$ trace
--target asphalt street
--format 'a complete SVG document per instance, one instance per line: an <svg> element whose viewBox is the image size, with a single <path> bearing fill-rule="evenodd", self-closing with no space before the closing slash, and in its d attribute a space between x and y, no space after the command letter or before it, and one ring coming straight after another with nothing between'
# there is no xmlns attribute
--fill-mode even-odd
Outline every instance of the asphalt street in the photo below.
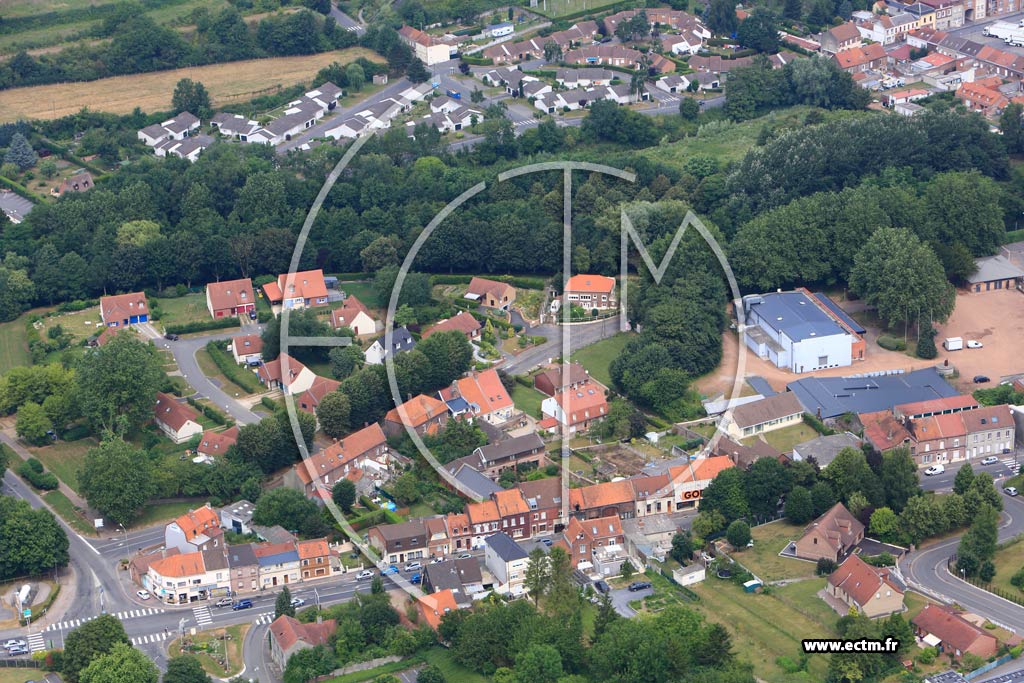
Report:
<svg viewBox="0 0 1024 683"><path fill-rule="evenodd" d="M951 491L956 474L967 463L962 462L958 463L945 463L945 472L937 475L925 475L923 469L920 472L920 483L922 488L927 491L946 492ZM999 455L1000 461L996 464L984 466L980 464L981 458L975 458L971 463L974 473L986 472L997 480L1015 475L1015 458L1024 462L1024 456L1017 454Z"/></svg>
<svg viewBox="0 0 1024 683"><path fill-rule="evenodd" d="M531 334L546 337L547 341L537 346L527 349L502 366L505 371L511 374L522 374L535 367L548 362L552 358L561 357L563 348L563 335L568 335L571 350L576 350L617 334L619 330L619 317L615 317L596 322L565 326L543 325L531 328Z"/></svg>
<svg viewBox="0 0 1024 683"><path fill-rule="evenodd" d="M991 621L1018 633L1024 633L1024 608L971 585L950 574L946 567L947 559L957 551L959 537L945 540L908 554L899 565L904 576L912 585L922 587L936 597L950 603L955 603L970 611L984 616ZM1004 541L1024 532L1024 500L1003 495L1004 507L1003 522L999 530L999 541Z"/></svg>

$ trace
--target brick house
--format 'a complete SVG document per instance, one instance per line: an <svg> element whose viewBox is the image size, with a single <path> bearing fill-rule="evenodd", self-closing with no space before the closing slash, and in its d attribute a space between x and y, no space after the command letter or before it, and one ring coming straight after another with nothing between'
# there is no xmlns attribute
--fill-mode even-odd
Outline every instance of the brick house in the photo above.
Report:
<svg viewBox="0 0 1024 683"><path fill-rule="evenodd" d="M451 385L440 392L440 398L447 403L449 409L456 414L462 414L475 419L481 419L491 424L498 425L503 424L513 417L515 407L511 397L501 380L495 369L488 369L479 373L474 372L467 377L456 379Z"/></svg>
<svg viewBox="0 0 1024 683"><path fill-rule="evenodd" d="M983 659L989 659L997 653L998 642L994 635L968 621L949 607L933 604L929 604L911 620L916 635L922 639L926 645L938 648L940 652L961 660L964 654L969 652Z"/></svg>
<svg viewBox="0 0 1024 683"><path fill-rule="evenodd" d="M870 618L874 619L903 611L904 607L903 598L904 592L892 577L888 568L868 565L857 555L851 555L829 576L826 590L829 595Z"/></svg>
<svg viewBox="0 0 1024 683"><path fill-rule="evenodd" d="M342 306L331 312L331 323L333 328L349 327L356 336L373 335L376 331L376 324L368 308L354 295L349 295L345 300Z"/></svg>
<svg viewBox="0 0 1024 683"><path fill-rule="evenodd" d="M796 556L802 559L814 561L825 558L838 562L851 553L855 546L864 539L865 526L853 516L842 503L838 503L807 527L802 537L796 541Z"/></svg>
<svg viewBox="0 0 1024 683"><path fill-rule="evenodd" d="M586 519L594 519L614 516L618 518L630 518L635 514L634 506L635 496L633 488L628 480L620 480L569 489L569 502L570 514L573 518Z"/></svg>
<svg viewBox="0 0 1024 683"><path fill-rule="evenodd" d="M500 519L500 530L515 539L530 538L531 521L530 508L518 489L508 489L491 494L497 508Z"/></svg>
<svg viewBox="0 0 1024 683"><path fill-rule="evenodd" d="M521 482L517 487L520 491L530 511L530 536L541 535L561 531L564 524L562 517L562 490L560 482L557 478L546 478L540 480Z"/></svg>
<svg viewBox="0 0 1024 683"><path fill-rule="evenodd" d="M848 22L832 28L822 33L820 39L820 48L821 52L831 55L833 55L844 50L861 47L862 43L861 35L856 26L853 22Z"/></svg>
<svg viewBox="0 0 1024 683"><path fill-rule="evenodd" d="M691 461L684 465L671 467L668 472L671 482L673 500L675 505L675 510L680 510L699 507L703 491L722 471L732 468L736 464L727 456L711 456Z"/></svg>
<svg viewBox="0 0 1024 683"><path fill-rule="evenodd" d="M572 567L585 572L599 563L598 557L602 549L625 548L625 538L618 515L585 520L571 518L564 532L564 541L568 545Z"/></svg>
<svg viewBox="0 0 1024 683"><path fill-rule="evenodd" d="M523 436L506 439L476 448L472 454L458 460L468 464L485 476L495 480L500 476L503 471L510 469L518 469L524 465L532 465L538 467L542 464L545 458L544 443L536 433L531 433Z"/></svg>
<svg viewBox="0 0 1024 683"><path fill-rule="evenodd" d="M469 284L465 298L470 299L486 307L504 310L508 310L516 299L516 289L507 283L477 277L473 277Z"/></svg>
<svg viewBox="0 0 1024 683"><path fill-rule="evenodd" d="M148 302L144 293L140 292L100 297L100 309L101 319L104 325L110 327L125 327L136 324L148 322L149 316Z"/></svg>
<svg viewBox="0 0 1024 683"><path fill-rule="evenodd" d="M333 443L298 463L285 474L284 485L302 490L307 497L314 497L318 489L329 493L337 482L358 470L369 473L379 480L388 471L390 463L389 450L384 432L378 424L374 423L339 440L335 439Z"/></svg>
<svg viewBox="0 0 1024 683"><path fill-rule="evenodd" d="M383 432L389 436L396 436L405 433L405 424L409 425L420 435L435 434L445 427L449 416L447 404L436 398L422 394L390 410L385 416L383 423Z"/></svg>
<svg viewBox="0 0 1024 683"><path fill-rule="evenodd" d="M594 309L603 310L615 307L615 278L598 275L578 274L569 278L564 289L563 305L577 305L585 309Z"/></svg>
<svg viewBox="0 0 1024 683"><path fill-rule="evenodd" d="M268 283L263 286L264 293L272 306L281 306L285 308L297 308L326 305L328 301L327 289L322 269L279 275L276 281Z"/></svg>
<svg viewBox="0 0 1024 683"><path fill-rule="evenodd" d="M548 396L555 396L564 392L592 386L598 387L604 392L607 388L592 377L586 369L578 362L571 362L566 370L561 365L544 370L534 376L534 388Z"/></svg>
<svg viewBox="0 0 1024 683"><path fill-rule="evenodd" d="M423 520L416 519L397 524L378 525L370 528L367 533L369 544L378 551L383 559L392 564L399 564L414 560L421 560L429 555L429 542Z"/></svg>
<svg viewBox="0 0 1024 683"><path fill-rule="evenodd" d="M444 319L424 330L421 336L422 339L427 339L430 335L441 332L458 331L465 335L469 341L473 341L479 338L482 327L479 321L471 314L465 311L461 311L451 318Z"/></svg>
<svg viewBox="0 0 1024 683"><path fill-rule="evenodd" d="M335 618L313 623L303 623L288 615L281 615L270 624L270 651L273 660L281 670L285 669L289 658L298 651L315 647L319 645L327 645L330 637L338 627Z"/></svg>
<svg viewBox="0 0 1024 683"><path fill-rule="evenodd" d="M208 309L214 319L226 317L246 315L255 311L255 299L251 279L245 278L229 281L209 283L206 288L206 300Z"/></svg>
<svg viewBox="0 0 1024 683"><path fill-rule="evenodd" d="M888 57L881 43L873 43L865 46L847 49L838 52L832 56L839 68L850 73L854 73L881 68L887 63Z"/></svg>
<svg viewBox="0 0 1024 683"><path fill-rule="evenodd" d="M295 546L299 557L301 576L303 580L328 576L330 572L330 550L326 539L313 539L315 540L298 541Z"/></svg>

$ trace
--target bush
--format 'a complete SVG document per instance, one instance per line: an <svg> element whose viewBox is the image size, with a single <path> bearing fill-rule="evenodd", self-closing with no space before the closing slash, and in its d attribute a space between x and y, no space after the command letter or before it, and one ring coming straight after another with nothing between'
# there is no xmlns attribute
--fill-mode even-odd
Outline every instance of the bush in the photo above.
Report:
<svg viewBox="0 0 1024 683"><path fill-rule="evenodd" d="M246 391L252 393L258 393L263 390L263 386L259 381L255 374L247 369L236 364L233 357L228 355L219 341L211 341L205 347L211 358L225 377Z"/></svg>
<svg viewBox="0 0 1024 683"><path fill-rule="evenodd" d="M200 403L190 396L186 400L191 406L198 410L204 415L219 425L227 425L230 419L214 407Z"/></svg>
<svg viewBox="0 0 1024 683"><path fill-rule="evenodd" d="M803 413L803 422L815 430L821 435L826 436L830 436L835 434L834 430L828 427L819 419L815 416L809 413Z"/></svg>
<svg viewBox="0 0 1024 683"><path fill-rule="evenodd" d="M280 407L274 400L267 397L263 396L260 401L261 405L272 412L276 412Z"/></svg>
<svg viewBox="0 0 1024 683"><path fill-rule="evenodd" d="M837 565L835 561L828 558L819 558L816 567L816 572L819 576L828 575L835 571Z"/></svg>
<svg viewBox="0 0 1024 683"><path fill-rule="evenodd" d="M227 317L214 320L202 321L197 321L189 323L173 325L168 325L165 329L167 333L178 334L184 334L225 329L239 327L240 324L238 319L234 317Z"/></svg>
<svg viewBox="0 0 1024 683"><path fill-rule="evenodd" d="M1010 578L1010 583L1015 586L1024 591L1024 567L1022 567Z"/></svg>
<svg viewBox="0 0 1024 683"><path fill-rule="evenodd" d="M877 341L878 345L887 350L894 351L905 351L907 347L905 340L887 335L880 335Z"/></svg>
<svg viewBox="0 0 1024 683"><path fill-rule="evenodd" d="M918 662L926 666L931 664L935 661L937 654L935 648L930 647L924 649L917 657Z"/></svg>
<svg viewBox="0 0 1024 683"><path fill-rule="evenodd" d="M51 473L43 473L41 465L35 459L31 459L20 464L17 469L17 473L32 486L39 490L56 490L59 486L59 482L56 476ZM40 467L36 471L33 461Z"/></svg>
<svg viewBox="0 0 1024 683"><path fill-rule="evenodd" d="M80 440L90 435L90 429L84 425L77 425L65 431L62 435L62 440L69 442Z"/></svg>
<svg viewBox="0 0 1024 683"><path fill-rule="evenodd" d="M745 548L751 539L750 526L742 520L734 520L727 529L726 534L726 538L733 547L739 549Z"/></svg>

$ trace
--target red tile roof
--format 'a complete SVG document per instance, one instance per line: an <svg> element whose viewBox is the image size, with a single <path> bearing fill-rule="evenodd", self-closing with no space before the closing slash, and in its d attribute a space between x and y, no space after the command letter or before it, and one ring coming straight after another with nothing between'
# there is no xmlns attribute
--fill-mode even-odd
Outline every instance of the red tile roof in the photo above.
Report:
<svg viewBox="0 0 1024 683"><path fill-rule="evenodd" d="M513 402L508 392L505 388L495 369L489 369L480 373L475 373L468 377L455 380L454 387L459 395L471 404L480 407L476 414L485 415L500 410L513 407Z"/></svg>
<svg viewBox="0 0 1024 683"><path fill-rule="evenodd" d="M175 523L182 531L186 539L190 541L212 529L220 527L220 521L218 515L208 504L195 510L191 510L175 519Z"/></svg>
<svg viewBox="0 0 1024 683"><path fill-rule="evenodd" d="M271 635L282 651L287 652L299 641L305 642L312 647L319 645L326 645L330 636L335 632L337 624L336 619L330 619L317 623L302 623L289 615L282 615L270 624L269 628Z"/></svg>
<svg viewBox="0 0 1024 683"><path fill-rule="evenodd" d="M206 570L202 552L195 552L185 553L162 558L151 562L149 567L160 576L165 577L184 578L204 574Z"/></svg>
<svg viewBox="0 0 1024 683"><path fill-rule="evenodd" d="M579 424L588 420L601 418L608 413L608 405L604 392L597 387L585 387L572 391L566 391L553 398L561 407L566 417L566 423L570 425Z"/></svg>
<svg viewBox="0 0 1024 683"><path fill-rule="evenodd" d="M125 294L101 297L100 302L101 319L106 323L119 323L134 316L148 315L148 304L145 294L141 292L134 292Z"/></svg>
<svg viewBox="0 0 1024 683"><path fill-rule="evenodd" d="M579 274L569 278L564 288L566 292L577 292L600 293L611 294L615 286L615 278L598 275Z"/></svg>
<svg viewBox="0 0 1024 683"><path fill-rule="evenodd" d="M345 326L351 326L358 314L363 313L372 319L372 315L369 310L358 298L353 295L349 295L345 300L342 306L336 309L331 312L331 322L333 327L337 328ZM360 332L360 334L368 334L373 332L374 330Z"/></svg>
<svg viewBox="0 0 1024 683"><path fill-rule="evenodd" d="M903 591L890 579L889 570L885 568L876 568L869 565L857 555L851 555L829 576L828 583L841 589L855 601L858 606L865 606L880 590L891 590L902 595Z"/></svg>
<svg viewBox="0 0 1024 683"><path fill-rule="evenodd" d="M470 522L474 524L496 521L500 520L501 516L496 503L492 499L487 501L477 502L466 505L466 513Z"/></svg>
<svg viewBox="0 0 1024 683"><path fill-rule="evenodd" d="M633 487L628 479L614 482L607 482L576 488L569 489L569 503L571 509L579 511L621 505L634 502L635 498Z"/></svg>
<svg viewBox="0 0 1024 683"><path fill-rule="evenodd" d="M954 612L948 607L932 604L928 604L920 613L911 620L913 624L928 634L932 634L961 652L966 652L980 638L996 638Z"/></svg>
<svg viewBox="0 0 1024 683"><path fill-rule="evenodd" d="M422 394L392 409L385 415L385 420L390 422L406 424L413 427L419 427L447 411L447 405L441 400Z"/></svg>
<svg viewBox="0 0 1024 683"><path fill-rule="evenodd" d="M422 334L422 338L426 339L433 334L441 332L458 331L469 336L477 331L481 328L480 322L472 315L466 312L460 311L457 315L447 319L442 320L426 329Z"/></svg>
<svg viewBox="0 0 1024 683"><path fill-rule="evenodd" d="M278 358L268 362L262 363L257 370L257 374L264 383L275 382L280 382L283 384L290 385L293 379L299 375L305 368L304 364L293 357L289 356L289 369L290 377L288 382L282 382L282 374L281 361L287 354L281 354Z"/></svg>
<svg viewBox="0 0 1024 683"><path fill-rule="evenodd" d="M723 455L697 459L688 464L670 468L668 472L675 484L713 480L720 472L736 466L729 457Z"/></svg>
<svg viewBox="0 0 1024 683"><path fill-rule="evenodd" d="M178 402L172 396L158 391L157 396L157 401L154 414L154 419L166 425L175 431L179 431L190 421L198 423L199 413L186 403Z"/></svg>
<svg viewBox="0 0 1024 683"><path fill-rule="evenodd" d="M524 499L521 492L517 489L509 489L493 493L495 503L497 506L500 517L507 517L513 515L524 515L530 513L530 508Z"/></svg>
<svg viewBox="0 0 1024 683"><path fill-rule="evenodd" d="M887 56L882 45L877 43L873 43L866 46L848 49L836 53L834 57L840 68L845 69L864 65L873 62L886 59Z"/></svg>
<svg viewBox="0 0 1024 683"><path fill-rule="evenodd" d="M250 334L237 336L232 338L232 343L235 353L241 356L251 354L261 353L263 345L261 336L257 334Z"/></svg>
<svg viewBox="0 0 1024 683"><path fill-rule="evenodd" d="M211 456L224 454L229 448L237 442L239 430L238 426L233 426L221 432L210 430L204 432L197 450L200 454L209 455Z"/></svg>
<svg viewBox="0 0 1024 683"><path fill-rule="evenodd" d="M506 295L507 290L513 289L511 285L503 282L476 277L472 277L467 290L467 294L473 294L481 296L490 293L499 300Z"/></svg>
<svg viewBox="0 0 1024 683"><path fill-rule="evenodd" d="M451 589L446 589L436 593L419 596L418 601L420 612L430 627L436 630L440 625L445 613L459 609Z"/></svg>
<svg viewBox="0 0 1024 683"><path fill-rule="evenodd" d="M335 472L364 454L386 444L386 438L379 424L374 423L352 434L309 456L304 462L296 464L296 472L302 482L307 485L312 481L311 470L317 478L329 475L336 480Z"/></svg>
<svg viewBox="0 0 1024 683"><path fill-rule="evenodd" d="M300 559L306 559L325 558L330 555L330 549L326 539L312 539L314 540L298 541L296 547Z"/></svg>
<svg viewBox="0 0 1024 683"><path fill-rule="evenodd" d="M325 396L339 388L341 383L333 379L317 376L308 390L299 395L296 400L300 409L310 413L314 413Z"/></svg>
<svg viewBox="0 0 1024 683"><path fill-rule="evenodd" d="M232 309L244 305L254 304L255 300L251 278L245 278L236 280L208 283L207 288L207 293L211 304L214 310Z"/></svg>
<svg viewBox="0 0 1024 683"><path fill-rule="evenodd" d="M297 272L292 275L288 274L280 274L276 282L264 285L264 290L271 301L296 298L311 299L327 297L327 290L322 269Z"/></svg>

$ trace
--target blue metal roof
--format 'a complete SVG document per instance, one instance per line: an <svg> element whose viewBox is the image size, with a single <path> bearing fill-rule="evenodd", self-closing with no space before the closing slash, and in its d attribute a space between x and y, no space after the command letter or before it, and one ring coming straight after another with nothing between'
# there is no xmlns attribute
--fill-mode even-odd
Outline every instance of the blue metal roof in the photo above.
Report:
<svg viewBox="0 0 1024 683"><path fill-rule="evenodd" d="M847 325L854 331L859 334L864 334L867 330L852 318L824 293L815 293L814 296L821 304L825 306L839 319Z"/></svg>
<svg viewBox="0 0 1024 683"><path fill-rule="evenodd" d="M761 319L760 324L782 332L795 342L810 338L846 334L843 329L802 292L779 292L745 297L744 302L748 314L755 312Z"/></svg>
<svg viewBox="0 0 1024 683"><path fill-rule="evenodd" d="M449 409L454 414L459 414L470 409L470 405L463 397L454 397L450 399L447 399L445 402Z"/></svg>
<svg viewBox="0 0 1024 683"><path fill-rule="evenodd" d="M759 376L750 376L746 378L747 383L753 388L755 392L765 397L773 396L777 393L765 379Z"/></svg>
<svg viewBox="0 0 1024 683"><path fill-rule="evenodd" d="M295 550L262 557L258 557L259 566L267 566L299 561L299 555Z"/></svg>
<svg viewBox="0 0 1024 683"><path fill-rule="evenodd" d="M803 408L812 415L820 413L822 418L836 417L847 412L864 413L890 409L896 405L953 396L959 394L933 367L907 373L886 374L882 373L866 376L836 377L811 377L788 383L788 389L795 393Z"/></svg>

